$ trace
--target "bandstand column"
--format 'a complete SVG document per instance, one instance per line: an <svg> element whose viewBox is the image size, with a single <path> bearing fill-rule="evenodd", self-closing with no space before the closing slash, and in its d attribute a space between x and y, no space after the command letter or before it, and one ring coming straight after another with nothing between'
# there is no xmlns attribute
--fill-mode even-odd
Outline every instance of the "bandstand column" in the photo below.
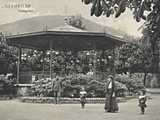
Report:
<svg viewBox="0 0 160 120"><path fill-rule="evenodd" d="M52 41L50 41L50 79L52 79L52 62L53 58L52 49Z"/></svg>
<svg viewBox="0 0 160 120"><path fill-rule="evenodd" d="M17 68L17 79L16 84L19 84L20 76L20 69L21 59L22 49L20 45L18 48L18 55Z"/></svg>
<svg viewBox="0 0 160 120"><path fill-rule="evenodd" d="M44 74L45 68L45 51L43 49L42 53L43 51L42 55L43 53L42 61L43 59L43 64L42 73L44 76L45 72Z"/></svg>
<svg viewBox="0 0 160 120"><path fill-rule="evenodd" d="M94 58L93 69L93 73L96 79L97 79L97 68L96 70L97 66L97 54L96 41L94 40L92 44L94 45L92 46L94 51Z"/></svg>

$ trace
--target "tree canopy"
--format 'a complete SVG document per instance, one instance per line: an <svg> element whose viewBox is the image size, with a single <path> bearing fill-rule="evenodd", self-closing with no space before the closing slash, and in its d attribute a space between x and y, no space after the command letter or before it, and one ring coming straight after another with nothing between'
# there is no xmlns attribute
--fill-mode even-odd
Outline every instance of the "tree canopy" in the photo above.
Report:
<svg viewBox="0 0 160 120"><path fill-rule="evenodd" d="M120 16L123 12L124 13L127 8L128 8L133 11L134 17L138 23L141 19L141 18L145 20L149 20L153 13L156 11L158 12L159 0L81 0L86 4L92 4L91 11L91 16L94 15L98 17L102 15L106 15L106 17L110 17L110 15L114 14L116 18ZM149 12L148 16L146 16L145 11Z"/></svg>
<svg viewBox="0 0 160 120"><path fill-rule="evenodd" d="M0 70L0 74L13 73L15 73L16 65L17 56L16 55L17 52L15 48L11 47L8 46L6 42L3 34L1 34L0 37L0 64L1 68Z"/></svg>
<svg viewBox="0 0 160 120"><path fill-rule="evenodd" d="M112 15L114 15L116 19L118 17L125 12L128 7L133 13L133 16L137 22L140 22L141 19L145 20L145 28L143 31L143 39L149 41L149 46L148 46L151 50L152 58L151 56L153 72L157 73L159 70L159 54L160 34L160 0L83 0L81 1L85 4L92 4L91 11L91 16L95 15L97 17L104 15L107 17L109 17Z"/></svg>

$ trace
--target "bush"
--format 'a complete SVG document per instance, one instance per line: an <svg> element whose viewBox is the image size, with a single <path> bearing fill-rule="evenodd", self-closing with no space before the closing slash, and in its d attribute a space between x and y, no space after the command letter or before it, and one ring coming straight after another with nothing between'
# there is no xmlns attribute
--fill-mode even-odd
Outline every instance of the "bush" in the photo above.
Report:
<svg viewBox="0 0 160 120"><path fill-rule="evenodd" d="M105 80L95 80L93 75L75 74L77 75L71 75L63 77L58 77L61 79L62 85L62 94L60 94L64 97L79 97L79 93L81 89L82 86L86 88L85 89L87 93L87 97L105 97ZM31 95L36 96L54 96L54 92L52 88L54 83L55 78L51 80L50 78L44 78L36 81L34 81L34 85L32 86L32 90ZM120 96L124 96L124 91L128 90L127 89L127 87L121 82L116 81L117 95Z"/></svg>
<svg viewBox="0 0 160 120"><path fill-rule="evenodd" d="M8 79L8 77L4 75L0 75L0 93L1 95L5 95L14 96L16 94L16 90L14 86L15 80L13 79Z"/></svg>
<svg viewBox="0 0 160 120"><path fill-rule="evenodd" d="M53 80L52 80L48 78L43 78L41 79L40 79L36 81L33 82L34 85L31 87L31 95L34 96L47 96L51 94L52 92L52 88Z"/></svg>
<svg viewBox="0 0 160 120"><path fill-rule="evenodd" d="M128 90L131 94L135 93L141 89L145 88L144 87L142 81L143 78L138 76L138 74L132 74L131 76L129 75L117 75L115 79L117 79L115 80L121 83L125 84Z"/></svg>

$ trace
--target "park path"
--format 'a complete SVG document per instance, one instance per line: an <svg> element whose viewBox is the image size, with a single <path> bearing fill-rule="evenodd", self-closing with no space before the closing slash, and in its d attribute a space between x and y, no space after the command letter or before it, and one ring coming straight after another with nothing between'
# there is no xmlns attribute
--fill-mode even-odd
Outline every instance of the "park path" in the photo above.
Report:
<svg viewBox="0 0 160 120"><path fill-rule="evenodd" d="M104 109L104 104L88 104L85 109L81 109L79 104L64 104L60 105L48 104L39 104L21 103L17 101L0 101L0 120L160 120L160 95L154 95L147 103L148 105L146 113L143 115L140 114L139 107L137 106L138 102L137 99L133 99L128 101L129 102L121 103L119 104L120 110L118 113L105 113L103 107Z"/></svg>

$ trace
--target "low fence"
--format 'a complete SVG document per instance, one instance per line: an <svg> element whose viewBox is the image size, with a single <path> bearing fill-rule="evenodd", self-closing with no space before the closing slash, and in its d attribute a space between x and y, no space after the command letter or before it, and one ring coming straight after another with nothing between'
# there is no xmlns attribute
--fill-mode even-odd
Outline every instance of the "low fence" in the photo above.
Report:
<svg viewBox="0 0 160 120"><path fill-rule="evenodd" d="M21 97L18 99L22 102L31 103L41 103L46 104L44 103L50 104L54 104L55 102L55 101L54 97ZM60 103L63 104L79 104L80 102L80 98L60 98ZM87 104L104 104L105 102L105 98L86 98L87 102ZM136 97L118 97L117 100L118 103L122 102L126 102L127 100L135 98Z"/></svg>

